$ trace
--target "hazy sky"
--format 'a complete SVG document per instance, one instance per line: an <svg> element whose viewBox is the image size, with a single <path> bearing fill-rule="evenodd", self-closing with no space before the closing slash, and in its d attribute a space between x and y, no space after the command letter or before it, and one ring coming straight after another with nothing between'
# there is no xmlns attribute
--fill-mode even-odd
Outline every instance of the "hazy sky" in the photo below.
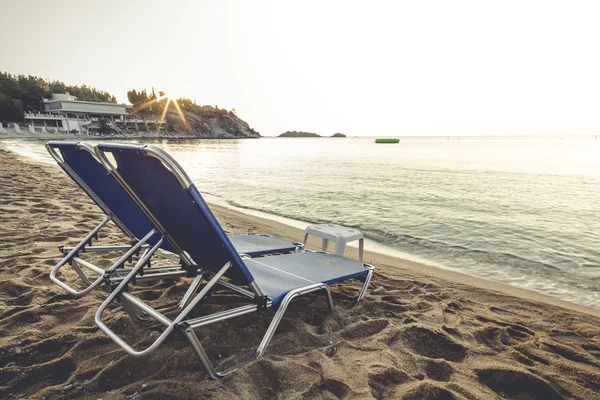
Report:
<svg viewBox="0 0 600 400"><path fill-rule="evenodd" d="M351 135L433 135L561 133L600 134L600 7L597 2L503 1L413 1L409 2L345 1L180 1L172 0L90 1L0 0L0 70L15 73L32 74L73 84L88 84L116 95L120 101L126 101L126 90L155 87L170 94L196 99L197 103L236 109L238 115L264 135L275 135L288 130L303 130L328 135L339 131Z"/></svg>

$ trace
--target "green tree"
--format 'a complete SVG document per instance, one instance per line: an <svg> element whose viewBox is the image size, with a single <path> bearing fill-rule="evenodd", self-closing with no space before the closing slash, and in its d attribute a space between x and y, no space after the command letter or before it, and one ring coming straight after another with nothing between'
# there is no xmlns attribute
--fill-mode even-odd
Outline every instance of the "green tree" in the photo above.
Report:
<svg viewBox="0 0 600 400"><path fill-rule="evenodd" d="M134 89L128 91L127 94L128 101L136 108L143 106L143 105L149 101L149 98L145 89L139 92Z"/></svg>
<svg viewBox="0 0 600 400"><path fill-rule="evenodd" d="M63 82L58 81L54 80L56 81L49 82L49 86L52 93L65 93L67 90L68 92L67 87Z"/></svg>
<svg viewBox="0 0 600 400"><path fill-rule="evenodd" d="M68 92L78 98L78 100L85 101L111 102L116 103L116 98L107 92L102 91L85 85L79 86L67 85L62 82L56 80L52 81L35 76L27 75L20 75L16 76L5 72L0 72L0 93L13 101L18 100L24 110L40 111L43 97L48 97L53 93L63 93ZM4 108L8 107L5 103Z"/></svg>
<svg viewBox="0 0 600 400"><path fill-rule="evenodd" d="M24 118L23 112L20 106L18 101L11 100L9 97L2 94L0 94L0 122L6 123L9 122L23 122Z"/></svg>
<svg viewBox="0 0 600 400"><path fill-rule="evenodd" d="M4 72L0 72L0 93L12 99L21 99L19 85L17 79L13 75Z"/></svg>
<svg viewBox="0 0 600 400"><path fill-rule="evenodd" d="M28 75L29 76L22 75L18 75L18 82L20 93L20 99L23 103L24 110L29 111L39 111L43 96L44 97L48 97L51 93L48 82L39 77Z"/></svg>

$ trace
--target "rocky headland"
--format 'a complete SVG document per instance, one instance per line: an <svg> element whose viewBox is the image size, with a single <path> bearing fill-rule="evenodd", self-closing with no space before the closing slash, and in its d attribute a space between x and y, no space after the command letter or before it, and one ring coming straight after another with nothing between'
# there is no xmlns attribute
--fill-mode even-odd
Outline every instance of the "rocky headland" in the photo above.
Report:
<svg viewBox="0 0 600 400"><path fill-rule="evenodd" d="M169 126L176 132L187 132L191 137L200 138L228 139L243 138L258 138L262 136L259 133L250 127L248 123L235 115L235 113L225 111L208 106L203 106L203 112L199 113L191 111L183 110L184 119L174 110L170 109L167 114L167 121Z"/></svg>

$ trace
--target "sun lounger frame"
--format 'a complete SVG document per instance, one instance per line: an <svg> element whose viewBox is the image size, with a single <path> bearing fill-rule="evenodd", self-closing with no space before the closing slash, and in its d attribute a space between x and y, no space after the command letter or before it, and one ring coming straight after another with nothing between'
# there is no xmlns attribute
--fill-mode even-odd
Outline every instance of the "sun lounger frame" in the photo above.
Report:
<svg viewBox="0 0 600 400"><path fill-rule="evenodd" d="M150 231L139 243L144 243L158 232L163 236L152 248L146 249L135 265L125 277L117 278L107 277L114 283L118 283L98 309L95 315L95 321L99 328L130 355L138 357L147 355L153 351L177 328L183 332L211 378L219 379L235 371L245 364L263 356L291 301L299 296L318 291L325 291L329 311L333 313L333 302L328 284L316 283L290 290L280 302L268 328L252 358L226 371L218 372L209 358L193 329L239 316L273 307L272 301L264 294L255 280L251 281L248 290L221 279L233 264L230 260L216 272L201 270L195 263L174 241L169 238L166 230L122 177L103 151L96 147L97 158L138 204L156 228ZM171 244L190 268L196 268L196 276L180 303L181 312L172 320L133 296L127 291L127 286L139 273L144 265L159 248L164 240L169 240ZM102 315L110 303L118 299L145 315L163 324L166 328L152 344L142 350L135 350L103 322ZM250 304L196 318L186 319L187 316L210 291L217 283L248 298ZM188 188L194 184L182 168L163 150L153 147L145 147L141 149L148 155L158 159L166 166L184 188ZM357 302L363 299L373 275L374 267L368 264L362 264L367 270L364 283L358 296ZM201 291L194 295L204 277L211 277ZM164 275L175 277L176 272L168 272ZM139 145L131 147L138 150ZM132 145L120 145L126 147ZM151 276L147 279L156 278Z"/></svg>

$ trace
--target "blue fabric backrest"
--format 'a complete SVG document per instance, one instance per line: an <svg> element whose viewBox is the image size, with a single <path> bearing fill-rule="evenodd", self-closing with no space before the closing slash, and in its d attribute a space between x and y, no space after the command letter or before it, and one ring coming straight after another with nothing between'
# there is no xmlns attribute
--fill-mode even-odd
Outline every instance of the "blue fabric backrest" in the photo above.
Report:
<svg viewBox="0 0 600 400"><path fill-rule="evenodd" d="M254 279L194 184L187 189L179 182L174 174L159 160L143 152L144 145L139 146L112 144L101 144L97 146L100 151L111 152L116 162L117 172L140 199L176 245L188 253L201 268L217 272L229 261L233 261L233 267L225 274L239 284L250 284Z"/></svg>
<svg viewBox="0 0 600 400"><path fill-rule="evenodd" d="M78 148L75 143L55 143L51 145L59 150L65 163L73 170L110 210L129 230L136 238L140 239L150 232L154 228L152 224L130 197L114 178L106 170L93 155L86 150ZM149 242L150 245L154 245L162 236L158 233L153 236ZM166 241L161 247L169 251L174 251Z"/></svg>

